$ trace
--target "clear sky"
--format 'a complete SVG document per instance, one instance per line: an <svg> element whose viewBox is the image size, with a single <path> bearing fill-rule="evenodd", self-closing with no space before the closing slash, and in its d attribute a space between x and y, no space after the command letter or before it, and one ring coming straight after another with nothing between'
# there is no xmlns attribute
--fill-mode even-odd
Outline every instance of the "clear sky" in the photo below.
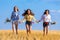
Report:
<svg viewBox="0 0 60 40"><path fill-rule="evenodd" d="M15 5L19 8L20 12L20 19L23 19L22 14L24 11L24 10L29 9L31 9L34 14L35 14L35 17L38 21L40 19L42 14L43 14L46 9L49 9L50 11L50 13L52 17L52 21L56 21L56 25L50 25L49 30L60 30L60 0L0 0L0 30L11 30L11 23L4 23L6 18L10 18L11 14L13 10L13 8ZM38 23L34 23L32 26L32 29L35 30L42 30L43 29L42 24L42 22ZM24 30L25 30L25 23L21 23L23 24L19 24L19 29Z"/></svg>

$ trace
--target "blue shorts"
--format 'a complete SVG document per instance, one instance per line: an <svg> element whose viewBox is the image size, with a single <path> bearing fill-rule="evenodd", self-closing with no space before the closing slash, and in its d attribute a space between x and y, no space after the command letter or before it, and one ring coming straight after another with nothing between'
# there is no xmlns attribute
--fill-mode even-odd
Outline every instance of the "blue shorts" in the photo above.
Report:
<svg viewBox="0 0 60 40"><path fill-rule="evenodd" d="M26 21L26 25L32 26L30 25L32 25L32 22L30 21Z"/></svg>

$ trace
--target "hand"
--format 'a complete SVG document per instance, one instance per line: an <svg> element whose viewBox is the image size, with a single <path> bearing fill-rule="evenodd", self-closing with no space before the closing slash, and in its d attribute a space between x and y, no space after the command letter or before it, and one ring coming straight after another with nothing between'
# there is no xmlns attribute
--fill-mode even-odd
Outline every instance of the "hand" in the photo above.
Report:
<svg viewBox="0 0 60 40"><path fill-rule="evenodd" d="M35 21L38 23L39 23L39 21Z"/></svg>
<svg viewBox="0 0 60 40"><path fill-rule="evenodd" d="M12 21L8 18L7 17L6 22L10 22Z"/></svg>
<svg viewBox="0 0 60 40"><path fill-rule="evenodd" d="M23 22L19 20L18 22L21 23Z"/></svg>
<svg viewBox="0 0 60 40"><path fill-rule="evenodd" d="M33 21L32 23L34 23Z"/></svg>
<svg viewBox="0 0 60 40"><path fill-rule="evenodd" d="M52 25L57 23L55 22L51 22Z"/></svg>
<svg viewBox="0 0 60 40"><path fill-rule="evenodd" d="M37 21L40 22L40 21L41 20Z"/></svg>

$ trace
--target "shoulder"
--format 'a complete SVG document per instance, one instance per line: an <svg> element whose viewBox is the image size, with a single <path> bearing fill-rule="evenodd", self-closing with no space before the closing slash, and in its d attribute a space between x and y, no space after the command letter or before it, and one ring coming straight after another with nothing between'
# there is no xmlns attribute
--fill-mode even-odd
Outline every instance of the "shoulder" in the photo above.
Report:
<svg viewBox="0 0 60 40"><path fill-rule="evenodd" d="M41 16L43 17L47 16L45 15L45 14Z"/></svg>
<svg viewBox="0 0 60 40"><path fill-rule="evenodd" d="M14 14L14 11L12 11L12 14Z"/></svg>
<svg viewBox="0 0 60 40"><path fill-rule="evenodd" d="M29 16L27 14L24 16Z"/></svg>
<svg viewBox="0 0 60 40"><path fill-rule="evenodd" d="M23 16L25 17L29 16L27 15Z"/></svg>
<svg viewBox="0 0 60 40"><path fill-rule="evenodd" d="M11 12L14 13L14 11Z"/></svg>
<svg viewBox="0 0 60 40"><path fill-rule="evenodd" d="M50 13L48 16L51 17Z"/></svg>

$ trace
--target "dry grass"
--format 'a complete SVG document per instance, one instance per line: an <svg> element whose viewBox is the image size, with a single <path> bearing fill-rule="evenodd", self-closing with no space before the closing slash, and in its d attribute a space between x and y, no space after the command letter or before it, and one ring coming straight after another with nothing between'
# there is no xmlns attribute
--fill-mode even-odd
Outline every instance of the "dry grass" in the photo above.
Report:
<svg viewBox="0 0 60 40"><path fill-rule="evenodd" d="M19 29L18 34L17 36L14 32L13 34L11 30L0 30L0 40L60 40L60 31L49 31L48 35L47 36L43 36L42 32L43 33L42 31L36 31L38 30L33 31L32 29L31 34L27 35L25 30L20 30Z"/></svg>

